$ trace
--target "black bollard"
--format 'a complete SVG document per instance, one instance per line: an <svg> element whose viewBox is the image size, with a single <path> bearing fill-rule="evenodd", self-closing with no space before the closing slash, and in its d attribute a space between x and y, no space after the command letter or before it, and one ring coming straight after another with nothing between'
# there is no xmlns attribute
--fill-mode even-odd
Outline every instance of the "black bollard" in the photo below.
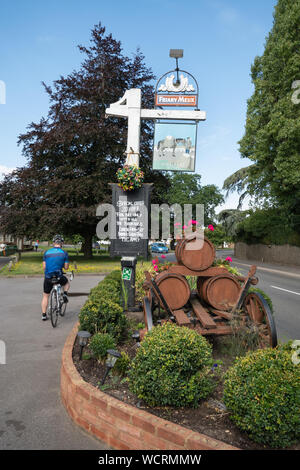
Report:
<svg viewBox="0 0 300 470"><path fill-rule="evenodd" d="M121 258L121 291L123 307L126 310L135 310L135 275L137 259L133 256L125 256Z"/></svg>

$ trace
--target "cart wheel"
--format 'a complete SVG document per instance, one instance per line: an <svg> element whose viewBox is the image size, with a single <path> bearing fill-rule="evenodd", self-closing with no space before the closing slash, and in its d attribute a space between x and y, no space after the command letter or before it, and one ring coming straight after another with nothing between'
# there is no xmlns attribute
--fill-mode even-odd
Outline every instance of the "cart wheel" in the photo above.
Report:
<svg viewBox="0 0 300 470"><path fill-rule="evenodd" d="M143 303L144 317L145 325L148 331L149 331L152 329L153 325L153 319L152 314L151 305L150 301L148 297L144 297Z"/></svg>
<svg viewBox="0 0 300 470"><path fill-rule="evenodd" d="M272 347L277 347L277 334L275 322L270 308L264 297L260 293L256 292L252 292L247 294L244 301L244 308L251 321L258 327L258 330L260 339L259 344L261 348Z"/></svg>

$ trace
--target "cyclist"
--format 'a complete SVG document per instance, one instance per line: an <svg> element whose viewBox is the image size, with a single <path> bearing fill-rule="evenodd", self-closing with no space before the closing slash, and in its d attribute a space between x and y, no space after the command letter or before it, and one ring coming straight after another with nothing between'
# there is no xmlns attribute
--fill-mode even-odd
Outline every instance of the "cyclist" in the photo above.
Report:
<svg viewBox="0 0 300 470"><path fill-rule="evenodd" d="M51 277L56 277L59 279L59 283L63 286L64 292L63 296L64 298L64 302L68 302L67 296L70 285L66 276L64 276L62 270L63 268L67 270L69 266L69 262L68 253L62 249L62 247L64 240L61 235L55 235L53 239L53 248L48 250L44 253L43 262L43 267L45 274L43 290L43 296L41 305L42 309L42 320L47 320L47 310L50 292L51 292L53 285L51 281Z"/></svg>

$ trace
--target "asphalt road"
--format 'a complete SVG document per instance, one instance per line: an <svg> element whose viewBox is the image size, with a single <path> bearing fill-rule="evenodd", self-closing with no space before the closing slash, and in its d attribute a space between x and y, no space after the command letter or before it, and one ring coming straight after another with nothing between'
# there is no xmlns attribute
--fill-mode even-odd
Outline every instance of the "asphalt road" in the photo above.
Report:
<svg viewBox="0 0 300 470"><path fill-rule="evenodd" d="M256 275L260 281L256 287L265 291L272 301L274 309L274 315L278 337L282 341L286 341L290 339L300 339L300 310L299 306L300 296L300 269L290 267L271 264L260 263L255 261L251 262L237 259L233 257L233 261L232 265L237 267L243 275L247 274L251 265L256 263L257 269Z"/></svg>
<svg viewBox="0 0 300 470"><path fill-rule="evenodd" d="M224 258L230 256L233 260L232 265L238 268L242 275L246 275L253 263L257 266L257 270L256 275L259 280L257 287L263 290L268 294L272 301L274 309L274 316L279 340L284 341L291 339L300 339L300 310L299 306L300 298L300 268L270 264L240 260L234 257L233 251L227 250L217 250L217 257ZM172 262L176 262L176 258L174 253L168 253L166 260ZM158 257L155 252L152 257Z"/></svg>
<svg viewBox="0 0 300 470"><path fill-rule="evenodd" d="M4 257L0 256L0 271L10 260L10 258L8 257Z"/></svg>
<svg viewBox="0 0 300 470"><path fill-rule="evenodd" d="M73 423L60 400L60 372L61 356L63 345L77 318L80 308L87 297L71 297L64 317L55 329L49 320L44 323L41 319L40 306L42 283L42 278L1 278L0 283L0 340L4 341L6 346L6 364L0 364L0 449L17 450L91 450L110 449L106 445L90 436ZM98 276L77 276L72 282L70 292L87 292L104 277Z"/></svg>

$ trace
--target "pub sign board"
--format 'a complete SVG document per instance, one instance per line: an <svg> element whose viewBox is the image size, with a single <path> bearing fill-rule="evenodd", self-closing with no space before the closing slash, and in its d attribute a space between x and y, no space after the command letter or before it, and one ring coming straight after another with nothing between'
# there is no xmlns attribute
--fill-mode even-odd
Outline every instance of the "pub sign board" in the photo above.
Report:
<svg viewBox="0 0 300 470"><path fill-rule="evenodd" d="M115 238L111 239L110 252L110 256L139 256L148 257L148 215L150 203L150 196L152 188L152 184L145 184L139 189L132 191L125 191L119 187L117 183L111 183L112 191L112 204L114 208L114 220L111 222L116 224Z"/></svg>
<svg viewBox="0 0 300 470"><path fill-rule="evenodd" d="M177 109L176 120L168 120L168 112L166 111L164 119L156 119L155 124L153 150L153 170L193 172L195 171L197 131L197 121L193 120L194 113L190 112L198 106L198 86L197 82L193 76L187 72L178 69L171 71L163 75L157 82L155 93L155 106L161 110L173 108ZM186 116L187 114L191 116L190 120ZM187 107L188 113L183 109ZM187 122L182 122L184 118Z"/></svg>
<svg viewBox="0 0 300 470"><path fill-rule="evenodd" d="M194 109L197 105L197 96L195 95L188 95L160 94L156 94L156 98L155 105L158 106L187 106L194 107Z"/></svg>
<svg viewBox="0 0 300 470"><path fill-rule="evenodd" d="M190 107L197 108L198 102L198 84L194 77L189 73L185 71L179 72L179 68L178 71L170 71L163 75L158 81L156 85L155 96L155 107L171 107L169 106L178 107Z"/></svg>
<svg viewBox="0 0 300 470"><path fill-rule="evenodd" d="M154 141L153 148L153 169L156 170L181 171L195 171L196 144L197 128L197 123L191 123L157 122L155 125Z"/></svg>

